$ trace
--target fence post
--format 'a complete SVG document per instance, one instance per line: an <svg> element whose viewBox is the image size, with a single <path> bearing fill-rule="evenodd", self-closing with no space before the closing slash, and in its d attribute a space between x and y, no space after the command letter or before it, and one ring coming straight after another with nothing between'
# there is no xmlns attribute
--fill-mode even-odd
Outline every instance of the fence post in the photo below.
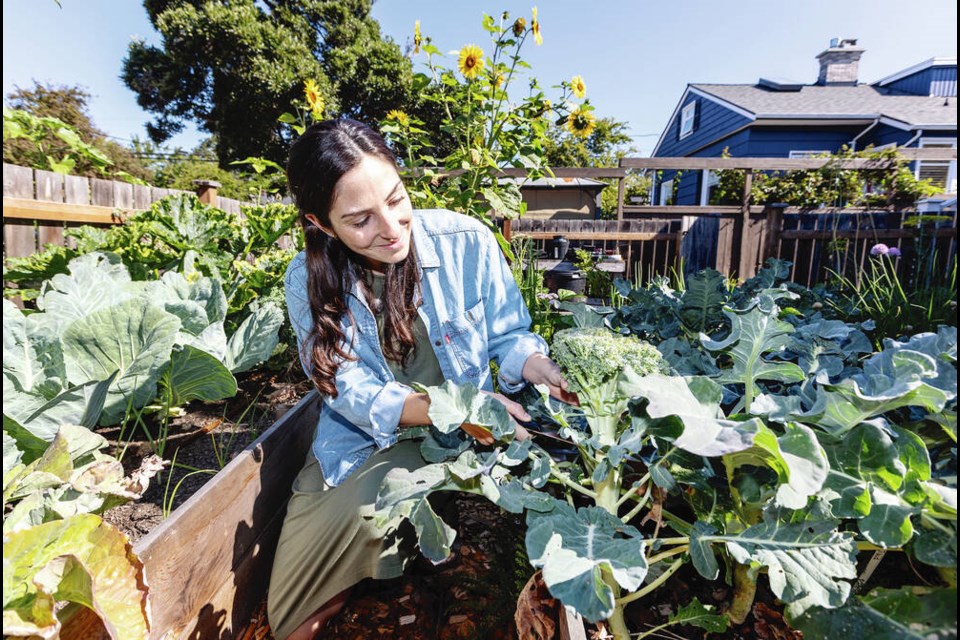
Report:
<svg viewBox="0 0 960 640"><path fill-rule="evenodd" d="M755 275L756 268L755 255L756 244L753 237L750 221L750 212L753 169L745 169L744 174L744 185L742 197L741 212L742 222L738 279L745 280Z"/></svg>
<svg viewBox="0 0 960 640"><path fill-rule="evenodd" d="M625 176L623 177L618 177L617 180L618 185L617 188L617 220L623 220L623 212L625 193Z"/></svg>
<svg viewBox="0 0 960 640"><path fill-rule="evenodd" d="M763 215L764 241L760 256L760 261L761 265L766 264L767 260L774 257L779 257L779 248L780 236L783 225L783 213L787 205L783 203L774 203L764 206Z"/></svg>
<svg viewBox="0 0 960 640"><path fill-rule="evenodd" d="M198 198L202 203L217 207L218 189L222 186L219 182L207 180L194 180L193 182L196 186L196 190Z"/></svg>

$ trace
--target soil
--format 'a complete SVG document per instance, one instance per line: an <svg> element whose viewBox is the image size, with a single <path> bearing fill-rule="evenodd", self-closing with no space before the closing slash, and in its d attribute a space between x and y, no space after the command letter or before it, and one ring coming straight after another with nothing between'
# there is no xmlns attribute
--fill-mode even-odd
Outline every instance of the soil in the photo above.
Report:
<svg viewBox="0 0 960 640"><path fill-rule="evenodd" d="M522 517L504 513L482 497L460 494L454 499L454 519L446 518L458 531L452 559L436 568L421 558L398 580L366 581L355 587L342 611L326 626L321 637L333 640L358 640L372 638L451 640L457 638L503 640L518 638L514 617L518 598L533 573L524 550ZM186 414L170 421L164 457L177 460L172 471L155 480L141 500L109 510L104 517L137 541L163 520L164 513L182 504L224 465L295 404L311 387L298 371L258 372L240 379L238 395L226 402L191 406ZM722 580L706 581L688 564L653 594L627 607L627 625L639 633L661 624L694 597L721 610L731 597L730 588ZM708 637L753 640L802 640L802 634L791 629L783 619L782 608L761 577L753 611L744 624ZM888 553L866 588L925 582L903 553ZM124 464L132 470L155 447L141 430L135 437L123 436ZM273 640L262 603L248 627L236 635L244 640ZM559 606L543 593L537 624L548 630L558 629ZM698 628L671 626L655 635L661 638L706 638L708 633ZM596 640L608 637L603 629L588 624L587 637ZM100 432L114 443L121 434L115 429ZM151 438L156 442L157 426L153 424ZM864 553L861 565L870 558Z"/></svg>
<svg viewBox="0 0 960 640"><path fill-rule="evenodd" d="M236 396L220 403L192 403L183 415L169 420L165 443L161 444L162 426L156 420L138 428L128 426L125 434L119 427L102 428L97 431L110 441L128 471L137 468L144 456L155 452L171 463L167 469L152 480L150 486L140 500L115 507L104 514L103 518L124 531L134 543L159 525L167 515L182 504L250 443L297 403L311 388L298 369L279 372L256 372L240 377Z"/></svg>

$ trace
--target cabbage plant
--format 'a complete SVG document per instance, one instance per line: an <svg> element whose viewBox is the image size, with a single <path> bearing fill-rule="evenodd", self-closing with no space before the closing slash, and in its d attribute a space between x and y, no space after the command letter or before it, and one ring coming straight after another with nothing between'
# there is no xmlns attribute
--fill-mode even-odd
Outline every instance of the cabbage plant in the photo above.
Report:
<svg viewBox="0 0 960 640"><path fill-rule="evenodd" d="M127 536L99 517L108 508L142 496L150 479L164 465L156 455L144 458L140 468L127 477L120 462L102 452L108 444L104 438L84 427L66 424L59 426L51 443L41 440L4 415L3 444L3 636L57 637L63 614L61 604L68 602L88 607L100 617L109 635L115 638L147 638L149 623L143 567L133 552Z"/></svg>
<svg viewBox="0 0 960 640"><path fill-rule="evenodd" d="M91 253L71 260L68 274L60 274L43 283L35 312L23 312L7 300L3 300L3 375L4 413L36 436L51 442L60 423L76 424L92 428L98 424L115 424L153 404L168 411L192 400L214 401L236 394L235 373L244 371L269 358L278 343L278 331L283 320L283 310L272 304L257 305L229 338L223 326L228 304L219 281L196 273L167 272L157 281L133 281L124 265L112 254Z"/></svg>

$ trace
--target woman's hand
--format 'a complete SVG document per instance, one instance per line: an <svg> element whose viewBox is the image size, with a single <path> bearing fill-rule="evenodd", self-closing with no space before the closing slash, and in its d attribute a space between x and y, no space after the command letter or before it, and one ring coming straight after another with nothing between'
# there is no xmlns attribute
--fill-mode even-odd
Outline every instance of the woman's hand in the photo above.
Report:
<svg viewBox="0 0 960 640"><path fill-rule="evenodd" d="M531 420L530 416L523 407L518 403L510 400L501 394L484 391L482 392L500 402L507 410L511 417L515 420L526 422ZM489 430L483 427L469 423L464 423L460 426L466 433L484 445L490 445L494 444L495 440ZM515 439L522 441L528 439L530 436L526 429L518 424L515 424Z"/></svg>
<svg viewBox="0 0 960 640"><path fill-rule="evenodd" d="M551 396L568 404L579 405L579 401L576 393L569 391L567 382L563 376L562 372L558 365L545 355L541 353L533 353L525 362L522 371L523 378L534 385L543 384L548 387Z"/></svg>

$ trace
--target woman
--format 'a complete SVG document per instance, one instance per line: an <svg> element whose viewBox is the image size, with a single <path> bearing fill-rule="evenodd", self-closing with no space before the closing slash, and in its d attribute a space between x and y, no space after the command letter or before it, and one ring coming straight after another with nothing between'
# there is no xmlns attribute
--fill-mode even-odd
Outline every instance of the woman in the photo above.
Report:
<svg viewBox="0 0 960 640"><path fill-rule="evenodd" d="M298 339L302 365L324 400L311 453L295 482L273 568L268 603L271 626L278 638L312 638L341 607L351 587L364 578L389 578L401 575L404 562L397 531L380 531L370 519L381 480L391 468L414 469L424 464L417 442L397 439L403 427L428 424L429 396L412 390L410 382L436 386L446 380L475 384L501 402L515 419L530 420L521 406L493 392L489 361L498 362L500 388L511 393L527 383L547 384L556 397L564 397L566 385L558 368L548 357L545 341L529 330L529 314L493 235L479 221L448 211L414 211L398 173L394 156L378 133L358 122L343 119L313 124L292 147L287 168L289 184L306 235L306 250L292 260L285 277L288 311ZM494 442L487 432L465 423L462 429L485 445ZM518 426L518 438L528 435Z"/></svg>

